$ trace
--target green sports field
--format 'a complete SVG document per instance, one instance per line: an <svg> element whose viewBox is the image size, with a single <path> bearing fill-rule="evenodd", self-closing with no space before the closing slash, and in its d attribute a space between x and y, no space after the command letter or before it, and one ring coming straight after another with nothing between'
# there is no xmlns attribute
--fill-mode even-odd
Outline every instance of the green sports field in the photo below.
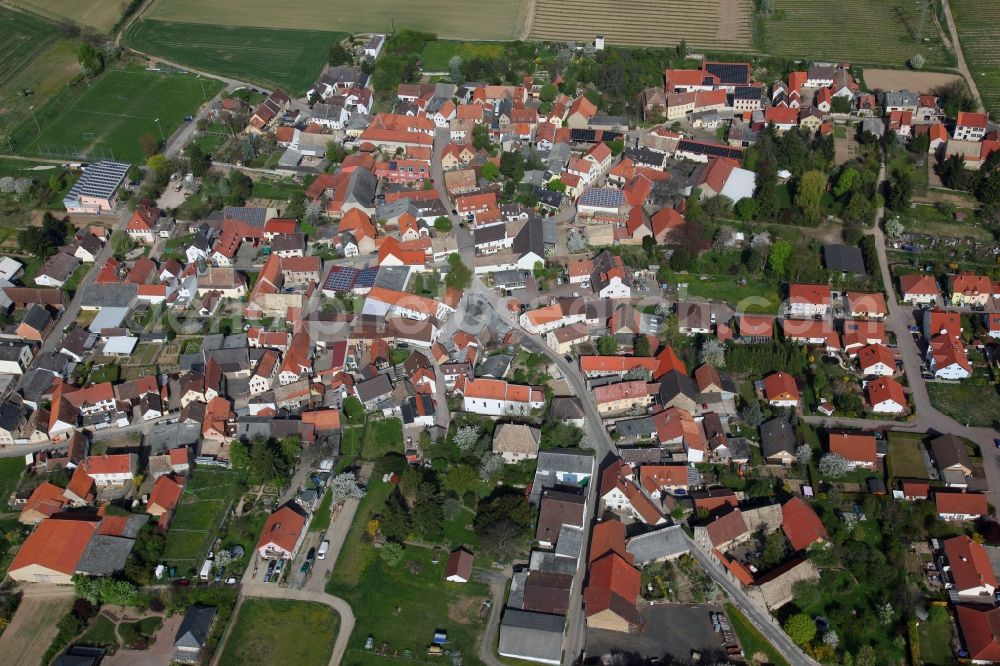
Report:
<svg viewBox="0 0 1000 666"><path fill-rule="evenodd" d="M269 87L282 87L294 94L303 94L320 74L325 64L329 47L345 37L345 33L316 30L298 30L251 27L229 27L217 25L172 22L145 19L134 22L124 37L126 44L144 52L164 58L194 69L207 71Z"/></svg>
<svg viewBox="0 0 1000 666"><path fill-rule="evenodd" d="M1 88L39 54L58 38L58 29L56 25L31 15L0 7L0 86Z"/></svg>
<svg viewBox="0 0 1000 666"><path fill-rule="evenodd" d="M169 74L139 70L118 70L107 72L77 94L73 90L35 111L40 132L30 117L25 119L14 139L19 152L31 155L69 157L110 158L135 163L145 161L140 146L140 137L147 133L169 137L182 123L185 115L194 114L204 100L211 99L223 85L216 81L183 74Z"/></svg>

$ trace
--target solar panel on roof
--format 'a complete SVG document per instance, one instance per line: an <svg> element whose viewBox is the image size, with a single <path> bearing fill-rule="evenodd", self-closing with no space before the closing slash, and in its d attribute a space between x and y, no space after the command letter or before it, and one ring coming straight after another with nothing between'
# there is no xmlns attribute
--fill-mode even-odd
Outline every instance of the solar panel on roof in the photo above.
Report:
<svg viewBox="0 0 1000 666"><path fill-rule="evenodd" d="M605 207L617 207L621 205L623 201L623 194L621 190L609 188L593 188L586 191L581 197L579 201L582 205L587 205Z"/></svg>
<svg viewBox="0 0 1000 666"><path fill-rule="evenodd" d="M324 289L335 291L348 291L353 287L360 272L358 269L350 267L338 267L333 267L324 284Z"/></svg>
<svg viewBox="0 0 1000 666"><path fill-rule="evenodd" d="M67 194L67 198L77 198L81 196L89 196L98 198L109 199L125 178L129 165L124 163L109 161L100 161L89 166Z"/></svg>
<svg viewBox="0 0 1000 666"><path fill-rule="evenodd" d="M719 144L712 144L687 140L681 140L678 144L678 151L717 157L725 157L733 159L740 159L742 156L742 151L736 148L731 147Z"/></svg>
<svg viewBox="0 0 1000 666"><path fill-rule="evenodd" d="M355 282L355 286L360 288L363 287L370 287L374 285L379 269L378 267L366 267L360 271Z"/></svg>
<svg viewBox="0 0 1000 666"><path fill-rule="evenodd" d="M596 141L596 130L590 129L571 129L571 142L588 142L592 143Z"/></svg>
<svg viewBox="0 0 1000 666"><path fill-rule="evenodd" d="M719 78L720 82L724 84L735 84L746 83L749 79L749 65L746 63L705 63L704 69Z"/></svg>

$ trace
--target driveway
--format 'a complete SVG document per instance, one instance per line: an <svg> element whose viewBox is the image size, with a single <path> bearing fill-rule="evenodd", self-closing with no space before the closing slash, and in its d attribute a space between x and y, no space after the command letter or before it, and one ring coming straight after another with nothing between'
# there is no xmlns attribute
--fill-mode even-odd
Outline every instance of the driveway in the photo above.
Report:
<svg viewBox="0 0 1000 666"><path fill-rule="evenodd" d="M176 634L184 618L184 614L177 613L165 619L163 625L157 633L153 645L147 650L141 651L121 649L111 657L106 657L102 663L108 666L169 666L172 662Z"/></svg>
<svg viewBox="0 0 1000 666"><path fill-rule="evenodd" d="M721 606L703 604L647 604L640 607L640 612L645 622L642 632L628 636L627 651L635 652L644 657L661 657L668 655L680 660L687 660L693 651L708 653L719 650L722 644L722 635L714 631L710 616L711 611L722 612ZM587 655L593 657L623 650L622 633L606 630L589 630L587 637Z"/></svg>

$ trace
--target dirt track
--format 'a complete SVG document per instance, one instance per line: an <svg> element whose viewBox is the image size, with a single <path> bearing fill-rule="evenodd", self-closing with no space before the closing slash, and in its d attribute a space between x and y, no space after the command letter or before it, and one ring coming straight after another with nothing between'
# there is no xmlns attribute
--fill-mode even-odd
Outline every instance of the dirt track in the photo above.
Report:
<svg viewBox="0 0 1000 666"><path fill-rule="evenodd" d="M920 93L929 93L940 86L945 85L953 81L962 79L960 75L934 72L921 72L905 70L865 69L863 74L865 83L870 90L899 90L906 89Z"/></svg>
<svg viewBox="0 0 1000 666"><path fill-rule="evenodd" d="M0 638L0 655L5 666L37 666L57 633L57 622L70 608L73 602L72 587L64 588L65 593L52 596L33 596L25 595L10 624Z"/></svg>

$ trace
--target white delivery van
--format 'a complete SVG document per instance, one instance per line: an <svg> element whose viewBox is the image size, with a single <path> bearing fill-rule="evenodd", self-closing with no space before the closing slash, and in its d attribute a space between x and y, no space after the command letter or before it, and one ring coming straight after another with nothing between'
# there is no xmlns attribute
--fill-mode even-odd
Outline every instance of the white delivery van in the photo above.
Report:
<svg viewBox="0 0 1000 666"><path fill-rule="evenodd" d="M200 573L200 579L204 581L208 581L212 570L212 560L206 560L203 564Z"/></svg>
<svg viewBox="0 0 1000 666"><path fill-rule="evenodd" d="M321 544L317 552L317 558L321 560L325 559L327 551L328 551L330 544L329 540L324 540Z"/></svg>

